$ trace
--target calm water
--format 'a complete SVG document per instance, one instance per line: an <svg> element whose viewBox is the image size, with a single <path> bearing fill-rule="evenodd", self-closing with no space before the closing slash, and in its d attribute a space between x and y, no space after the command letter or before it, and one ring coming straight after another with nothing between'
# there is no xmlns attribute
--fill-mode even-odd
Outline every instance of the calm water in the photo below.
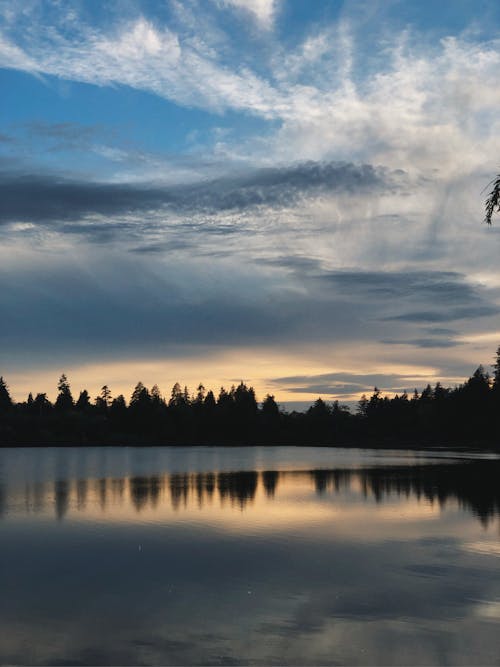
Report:
<svg viewBox="0 0 500 667"><path fill-rule="evenodd" d="M500 460L491 457L297 448L0 449L0 663L69 665L122 664L190 664L500 665Z"/></svg>

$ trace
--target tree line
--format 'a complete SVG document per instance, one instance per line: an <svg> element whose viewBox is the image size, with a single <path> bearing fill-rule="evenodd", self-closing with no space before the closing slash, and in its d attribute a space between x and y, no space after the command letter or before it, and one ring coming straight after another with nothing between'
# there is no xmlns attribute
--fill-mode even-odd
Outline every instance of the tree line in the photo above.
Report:
<svg viewBox="0 0 500 667"><path fill-rule="evenodd" d="M45 393L30 394L25 402L14 403L6 383L0 376L0 446L30 445L167 445L171 444L188 445L200 444L239 445L261 444L402 446L432 444L500 445L500 350L499 346L491 375L481 366L462 384L453 388L429 384L421 391L384 396L376 386L371 396L363 396L354 410L336 401L330 403L319 398L304 412L284 411L269 393L259 405L254 389L242 382L228 390L221 388L217 396L200 384L194 394L176 383L166 399L155 384L150 390L141 382L136 384L128 404L123 394L114 397L106 384L93 400L86 389L75 400L66 374L60 376L56 401L51 402Z"/></svg>

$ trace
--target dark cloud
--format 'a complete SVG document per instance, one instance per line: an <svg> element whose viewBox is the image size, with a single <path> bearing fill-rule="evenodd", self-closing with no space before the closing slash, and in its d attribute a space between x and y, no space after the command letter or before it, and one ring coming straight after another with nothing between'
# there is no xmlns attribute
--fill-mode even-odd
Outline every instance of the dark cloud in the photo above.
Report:
<svg viewBox="0 0 500 667"><path fill-rule="evenodd" d="M366 385L360 384L344 384L340 385L318 384L313 383L308 385L295 387L287 387L287 391L294 393L309 393L317 395L327 395L331 394L338 395L346 395L346 396L357 393L366 388Z"/></svg>
<svg viewBox="0 0 500 667"><path fill-rule="evenodd" d="M361 190L386 189L392 177L385 170L368 165L361 165L311 162L282 168L261 169L245 175L230 177L194 184L162 187L131 184L118 184L71 180L49 174L0 173L0 222L25 221L34 222L75 221L90 215L114 216L130 212L166 209L186 212L193 211L213 212L245 209L264 204L270 206L288 206L301 197L327 191L338 191L357 192ZM63 124L57 128L53 126L46 128L47 132L71 133L76 130Z"/></svg>
<svg viewBox="0 0 500 667"><path fill-rule="evenodd" d="M408 345L421 348L447 348L456 346L461 343L459 341L451 339L427 338L417 338L406 340L388 339L380 340L383 344L392 345Z"/></svg>
<svg viewBox="0 0 500 667"><path fill-rule="evenodd" d="M462 304L466 301L475 300L477 296L477 290L472 284L465 282L463 275L457 272L439 271L408 271L404 272L394 271L337 271L321 274L320 279L327 282L341 292L350 294L354 298L358 295L400 300L416 297L424 302L436 303L444 305Z"/></svg>
<svg viewBox="0 0 500 667"><path fill-rule="evenodd" d="M309 267L316 266L298 257L297 266L305 266L305 271L292 281L270 278L268 272L242 270L232 261L210 257L206 260L194 259L165 263L162 252L189 249L190 238L174 237L168 240L141 244L119 258L99 249L83 258L81 265L68 265L63 257L58 257L55 265L36 268L23 267L14 272L1 271L0 312L10 313L3 323L0 338L4 348L25 364L24 350L34 350L38 359L53 359L54 355L78 358L114 358L138 354L143 357L183 354L189 345L192 351L232 347L302 344L308 341L310 345L334 341L348 345L365 342L388 341L386 319L394 318L389 341L425 348L445 348L456 344L447 332L430 334L403 321L398 323L397 310L404 313L409 304L436 308L436 314L459 309L477 314L476 301L488 313L496 309L485 302L481 292L457 273L440 272L408 275L396 272L327 274L326 279L316 270L310 275ZM277 378L276 383L316 393L347 393L380 384L384 387L406 387L410 384L401 376L336 374L329 376ZM448 308L435 296L442 293L450 295L454 308ZM287 266L294 266L293 258L284 258ZM456 305L462 293L463 306ZM440 281L450 284L441 290Z"/></svg>
<svg viewBox="0 0 500 667"><path fill-rule="evenodd" d="M452 338L458 335L456 330L451 329L443 327L430 327L425 330L426 334L433 336L442 336Z"/></svg>
<svg viewBox="0 0 500 667"><path fill-rule="evenodd" d="M383 321L388 321L412 323L432 323L471 319L496 315L500 312L500 308L493 305L471 305L443 310L428 310L404 313L383 318Z"/></svg>
<svg viewBox="0 0 500 667"><path fill-rule="evenodd" d="M468 281L465 275L450 271L339 271L319 273L308 278L309 282L327 285L337 297L349 298L351 304L364 305L364 318L373 322L377 321L382 326L389 322L405 325L420 325L446 323L459 320L473 320L499 314L500 308L487 298L488 293L478 285ZM412 326L411 333L399 338L383 336L382 342L407 343L421 348L440 347L450 347L458 345L448 327L426 327L421 335L415 335L418 331Z"/></svg>
<svg viewBox="0 0 500 667"><path fill-rule="evenodd" d="M167 202L168 196L165 190L134 186L71 181L50 175L40 176L27 175L19 176L0 174L0 223L19 221L39 222L44 223L58 221L78 220L88 215L97 214L105 216L111 216L134 211L160 207Z"/></svg>
<svg viewBox="0 0 500 667"><path fill-rule="evenodd" d="M319 395L347 395L371 391L376 385L379 389L401 391L413 389L415 385L415 379L420 380L420 384L427 384L427 376L394 374L361 374L342 372L334 372L325 374L288 376L271 379L273 384L292 393L309 393Z"/></svg>

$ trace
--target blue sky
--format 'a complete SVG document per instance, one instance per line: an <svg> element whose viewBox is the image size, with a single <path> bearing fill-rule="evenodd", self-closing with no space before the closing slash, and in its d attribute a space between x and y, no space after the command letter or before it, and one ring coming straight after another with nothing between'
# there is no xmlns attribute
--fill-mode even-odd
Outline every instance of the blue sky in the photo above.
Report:
<svg viewBox="0 0 500 667"><path fill-rule="evenodd" d="M0 2L0 227L0 307L3 313L1 371L20 400L28 390L49 391L64 370L76 391L85 385L95 392L104 382L127 395L137 380L159 384L166 394L175 381L219 387L242 379L255 385L261 397L268 391L290 406L308 403L317 397L353 401L376 384L389 393L423 386L428 382L458 383L480 363L489 364L500 339L499 225L482 225L484 188L499 169L500 127L500 6L494 1L414 2L294 2L290 0L166 0L161 2L5 1Z"/></svg>

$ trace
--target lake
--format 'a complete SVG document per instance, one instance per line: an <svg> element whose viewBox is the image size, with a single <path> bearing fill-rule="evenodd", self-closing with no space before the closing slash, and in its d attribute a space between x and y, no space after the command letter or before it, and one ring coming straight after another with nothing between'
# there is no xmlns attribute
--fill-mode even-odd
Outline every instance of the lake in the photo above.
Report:
<svg viewBox="0 0 500 667"><path fill-rule="evenodd" d="M0 663L34 665L222 664L427 665L500 665L500 460L493 455L481 454L347 449L270 447L75 448L0 449Z"/></svg>

